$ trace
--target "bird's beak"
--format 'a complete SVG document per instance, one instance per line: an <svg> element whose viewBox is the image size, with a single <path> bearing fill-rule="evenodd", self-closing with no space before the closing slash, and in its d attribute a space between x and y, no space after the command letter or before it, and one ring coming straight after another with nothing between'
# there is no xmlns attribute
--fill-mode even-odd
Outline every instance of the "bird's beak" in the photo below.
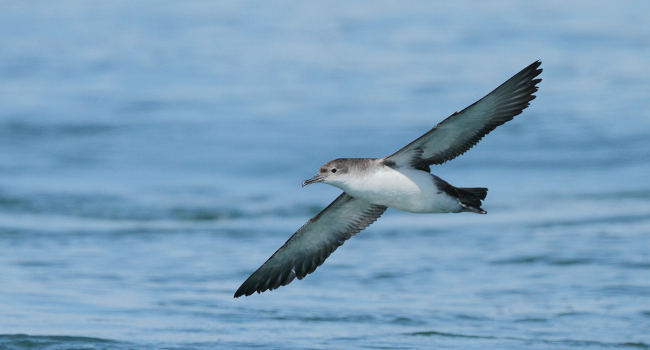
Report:
<svg viewBox="0 0 650 350"><path fill-rule="evenodd" d="M313 183L322 182L325 178L325 176L317 175L313 177L302 182L302 187Z"/></svg>

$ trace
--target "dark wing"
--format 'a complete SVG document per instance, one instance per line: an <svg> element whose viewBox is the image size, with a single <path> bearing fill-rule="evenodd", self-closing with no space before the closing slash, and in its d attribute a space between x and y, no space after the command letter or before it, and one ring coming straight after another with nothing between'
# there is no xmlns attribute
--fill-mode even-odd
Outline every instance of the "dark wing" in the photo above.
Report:
<svg viewBox="0 0 650 350"><path fill-rule="evenodd" d="M510 120L515 116L521 113L536 96L532 94L538 90L537 85L542 79L534 79L542 72L540 61L536 61L512 77L481 99L459 112L456 112L441 122L431 130L390 156L385 158L386 164L398 167L409 166L428 171L431 164L441 164L462 154L475 145L480 139L500 125Z"/></svg>
<svg viewBox="0 0 650 350"><path fill-rule="evenodd" d="M327 207L305 224L255 272L244 282L234 294L235 298L244 295L250 295L256 292L260 293L289 283L297 276L299 280L311 273L337 248L352 236L364 229L381 216L386 209L385 206L377 205L355 198L343 193Z"/></svg>

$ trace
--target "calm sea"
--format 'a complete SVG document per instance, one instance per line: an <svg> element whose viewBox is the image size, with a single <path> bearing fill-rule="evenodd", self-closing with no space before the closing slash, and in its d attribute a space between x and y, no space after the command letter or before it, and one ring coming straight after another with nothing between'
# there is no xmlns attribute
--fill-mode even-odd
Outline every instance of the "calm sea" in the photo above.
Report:
<svg viewBox="0 0 650 350"><path fill-rule="evenodd" d="M0 2L0 349L198 349L263 348L516 349L650 349L650 2L510 2L305 2L11 1ZM394 151L475 100L536 59L541 59L544 70L537 99L521 116L493 132L469 153L431 171L457 186L490 188L484 207L489 215L459 214L418 215L389 210L378 222L342 246L314 274L274 291L233 300L238 286L303 223L340 193L326 185L299 187L325 161L339 157L381 157Z"/></svg>

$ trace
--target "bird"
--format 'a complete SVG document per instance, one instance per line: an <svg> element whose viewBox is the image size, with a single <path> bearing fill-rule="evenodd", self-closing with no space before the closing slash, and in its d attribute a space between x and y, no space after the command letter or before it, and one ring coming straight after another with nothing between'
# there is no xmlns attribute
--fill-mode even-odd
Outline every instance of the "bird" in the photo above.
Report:
<svg viewBox="0 0 650 350"><path fill-rule="evenodd" d="M431 173L431 165L439 165L460 156L474 146L488 133L521 113L535 97L534 93L538 90L541 61L537 60L514 75L485 96L459 112L455 112L424 134L389 156L381 158L339 158L324 163L319 169L317 174L301 183L303 187L315 183L323 183L337 187L343 191L336 199L302 226L263 264L243 282L234 294L236 298L275 289L288 284L296 278L301 279L312 272L325 261L328 256L348 239L363 230L379 218L389 207L407 212L422 213L450 213L467 212L487 214L481 206L488 189L483 187L464 188L454 186Z"/></svg>

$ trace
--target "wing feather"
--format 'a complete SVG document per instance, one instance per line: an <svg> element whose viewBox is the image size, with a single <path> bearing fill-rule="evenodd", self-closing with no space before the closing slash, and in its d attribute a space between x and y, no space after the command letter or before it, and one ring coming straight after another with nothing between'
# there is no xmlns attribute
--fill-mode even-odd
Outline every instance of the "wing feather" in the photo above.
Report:
<svg viewBox="0 0 650 350"><path fill-rule="evenodd" d="M235 299L243 294L247 296L256 292L260 293L265 291L274 289L289 283L295 278L301 279L321 265L330 254L352 236L364 229L381 216L386 209L385 206L371 204L343 193L327 207L305 224L257 270L244 282L234 294Z"/></svg>
<svg viewBox="0 0 650 350"><path fill-rule="evenodd" d="M532 94L538 90L537 85L542 79L535 79L542 71L540 61L536 61L512 77L481 99L459 112L454 113L429 131L393 154L383 159L386 163L396 167L409 166L428 171L431 164L441 164L462 154L471 148L496 127L512 119L523 111L536 96Z"/></svg>

